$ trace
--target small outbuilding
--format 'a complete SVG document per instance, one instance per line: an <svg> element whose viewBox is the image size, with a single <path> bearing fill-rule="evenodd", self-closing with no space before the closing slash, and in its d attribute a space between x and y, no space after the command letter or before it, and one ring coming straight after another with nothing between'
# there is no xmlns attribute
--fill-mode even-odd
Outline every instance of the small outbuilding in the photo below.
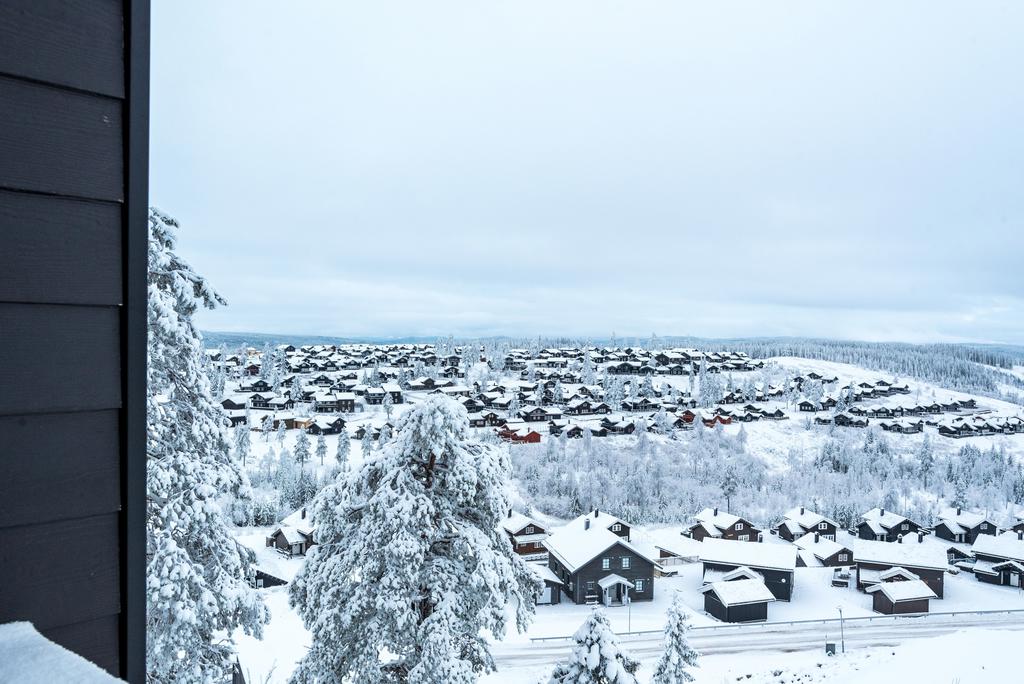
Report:
<svg viewBox="0 0 1024 684"><path fill-rule="evenodd" d="M737 623L767 621L767 603L775 601L775 597L761 579L736 579L729 581L720 581L705 585L701 590L704 595L704 606L707 613L724 622Z"/></svg>
<svg viewBox="0 0 1024 684"><path fill-rule="evenodd" d="M916 613L927 613L929 609L929 601L937 597L934 591L923 581L919 579L902 579L894 581L883 581L868 588L867 592L873 595L872 606L874 611L885 615Z"/></svg>

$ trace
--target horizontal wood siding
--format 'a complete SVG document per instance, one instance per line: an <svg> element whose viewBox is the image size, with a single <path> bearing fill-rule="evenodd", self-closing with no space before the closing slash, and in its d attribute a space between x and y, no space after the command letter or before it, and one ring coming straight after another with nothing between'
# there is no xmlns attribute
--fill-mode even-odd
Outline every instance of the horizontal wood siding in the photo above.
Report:
<svg viewBox="0 0 1024 684"><path fill-rule="evenodd" d="M120 609L119 584L118 514L108 515L27 526L4 527L0 531L0 612L5 620L29 620L41 630L117 614Z"/></svg>
<svg viewBox="0 0 1024 684"><path fill-rule="evenodd" d="M119 201L124 198L123 174L122 101L102 96L77 92L0 76L0 178L0 187L79 197Z"/></svg>
<svg viewBox="0 0 1024 684"><path fill-rule="evenodd" d="M18 526L116 512L120 506L120 478L118 452L118 411L111 410L62 415L42 414L0 417L0 434L5 438L4 451L15 456L0 459L0 519L4 526Z"/></svg>
<svg viewBox="0 0 1024 684"><path fill-rule="evenodd" d="M91 307L0 303L0 330L4 332L1 351L4 361L0 366L0 415L45 412L96 410L120 407L120 363L119 310L115 307Z"/></svg>
<svg viewBox="0 0 1024 684"><path fill-rule="evenodd" d="M115 0L65 0L58 2L39 0L4 0L0 5L0 73L13 74L32 79L116 97L124 96L124 35L121 3Z"/></svg>
<svg viewBox="0 0 1024 684"><path fill-rule="evenodd" d="M0 224L3 228L3 247L0 251L0 301L112 305L122 304L121 250L122 230L121 204L87 201L27 193L0 190Z"/></svg>
<svg viewBox="0 0 1024 684"><path fill-rule="evenodd" d="M119 616L112 615L91 620L39 630L44 636L76 653L88 655L89 659L110 672L119 672L121 668L120 656L118 646Z"/></svg>
<svg viewBox="0 0 1024 684"><path fill-rule="evenodd" d="M144 534L145 308L149 5L146 0L1 0L0 5L0 246L0 490L0 621L29 620L49 638L122 677L144 682Z"/></svg>

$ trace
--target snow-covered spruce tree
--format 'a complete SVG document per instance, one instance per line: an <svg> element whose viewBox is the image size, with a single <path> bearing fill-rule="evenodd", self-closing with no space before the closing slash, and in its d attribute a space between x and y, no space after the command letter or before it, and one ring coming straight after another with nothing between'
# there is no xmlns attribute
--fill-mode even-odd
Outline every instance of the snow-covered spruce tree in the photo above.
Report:
<svg viewBox="0 0 1024 684"><path fill-rule="evenodd" d="M681 594L677 592L668 610L666 623L664 649L651 680L651 684L682 684L695 680L690 670L697 667L698 654L689 643L687 636L689 628L688 617Z"/></svg>
<svg viewBox="0 0 1024 684"><path fill-rule="evenodd" d="M147 442L148 473L147 542L149 557L147 572L147 681L152 682L219 682L230 674L232 659L231 634L238 628L260 637L269 613L249 581L254 575L254 554L237 543L229 533L225 514L216 500L222 495L239 494L249 484L234 458L224 432L226 418L210 394L210 384L203 371L203 344L191 318L199 305L211 308L224 302L174 251L177 222L156 210L150 210L149 227Z"/></svg>
<svg viewBox="0 0 1024 684"><path fill-rule="evenodd" d="M348 470L348 459L351 448L350 441L350 437L347 428L343 427L338 436L338 441L336 449L336 460L343 471Z"/></svg>
<svg viewBox="0 0 1024 684"><path fill-rule="evenodd" d="M366 456L362 465L343 483L328 484L314 502L318 541L290 588L290 599L312 634L312 646L298 665L291 682L306 684L330 682L445 684L469 684L495 667L482 631L501 637L506 629L505 603L515 605L517 626L522 632L533 615L535 595L541 587L497 527L510 506L506 483L511 479L511 466L505 450L469 441L467 412L456 400L433 394L401 416L394 439L382 449Z"/></svg>
<svg viewBox="0 0 1024 684"><path fill-rule="evenodd" d="M601 608L595 608L587 619L574 635L575 644L567 660L557 665L550 678L549 684L636 684L637 680L635 674L639 668L639 662L622 651L617 637L612 630L607 617Z"/></svg>
<svg viewBox="0 0 1024 684"><path fill-rule="evenodd" d="M304 465L310 458L310 441L308 435L305 430L300 429L299 434L296 440L294 454L296 459L299 464ZM284 424L282 420L282 425Z"/></svg>
<svg viewBox="0 0 1024 684"><path fill-rule="evenodd" d="M321 433L318 437L315 449L315 455L319 460L321 465L323 465L328 450L324 435Z"/></svg>

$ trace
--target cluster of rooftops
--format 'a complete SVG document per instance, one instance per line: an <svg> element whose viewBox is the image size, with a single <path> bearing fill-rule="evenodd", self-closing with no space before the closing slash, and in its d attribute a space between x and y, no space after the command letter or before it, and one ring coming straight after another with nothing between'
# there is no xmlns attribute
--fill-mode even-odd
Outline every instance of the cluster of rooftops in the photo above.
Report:
<svg viewBox="0 0 1024 684"><path fill-rule="evenodd" d="M550 591L545 596L564 596L577 603L616 603L653 598L655 578L674 574L683 563L701 562L705 611L724 621L766 620L768 602L793 600L797 567L834 567L833 585L848 586L853 571L855 586L871 596L874 610L884 613L928 612L928 601L943 597L946 572L972 571L981 582L1018 586L1024 581L1024 511L1008 529L1002 529L982 513L956 508L944 509L929 529L899 514L876 507L866 512L854 529L844 529L834 521L807 508L799 506L787 512L769 534L740 516L710 508L698 512L680 535L701 543L696 552L691 544L647 543L636 540L632 524L598 509L584 514L551 533L535 520L511 510L501 526L518 552L527 558Z"/></svg>

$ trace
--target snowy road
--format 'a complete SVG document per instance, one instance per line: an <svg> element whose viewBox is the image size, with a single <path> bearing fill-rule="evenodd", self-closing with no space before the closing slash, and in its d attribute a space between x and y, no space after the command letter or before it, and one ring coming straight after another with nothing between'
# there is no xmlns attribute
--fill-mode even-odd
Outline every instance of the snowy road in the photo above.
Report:
<svg viewBox="0 0 1024 684"><path fill-rule="evenodd" d="M762 651L793 651L823 649L825 640L840 642L840 629L838 621L821 623L774 625L770 624L739 626L718 631L693 630L690 641L697 650L707 655ZM982 627L990 629L1024 630L1024 614L970 615L904 618L897 622L884 621L874 622L846 620L845 639L847 648L891 645L910 639L938 636L971 627ZM504 645L495 643L493 650L499 670L556 663L564 658L571 646L570 641L559 641ZM663 647L661 634L622 638L622 644L633 656L643 659L659 654Z"/></svg>

